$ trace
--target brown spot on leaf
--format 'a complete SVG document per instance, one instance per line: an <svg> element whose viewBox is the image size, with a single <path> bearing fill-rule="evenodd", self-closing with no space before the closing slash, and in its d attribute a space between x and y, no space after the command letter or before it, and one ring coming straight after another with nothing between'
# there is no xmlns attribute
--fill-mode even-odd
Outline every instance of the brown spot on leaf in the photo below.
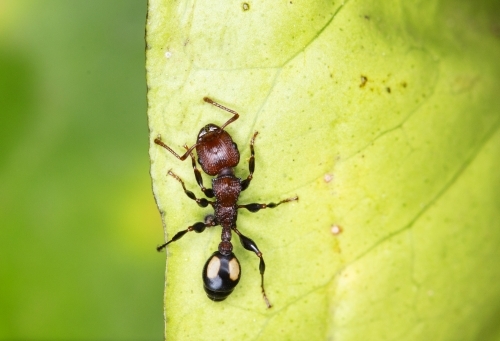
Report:
<svg viewBox="0 0 500 341"><path fill-rule="evenodd" d="M359 87L362 88L365 86L368 80L368 78L366 76L362 75L361 76L361 82Z"/></svg>

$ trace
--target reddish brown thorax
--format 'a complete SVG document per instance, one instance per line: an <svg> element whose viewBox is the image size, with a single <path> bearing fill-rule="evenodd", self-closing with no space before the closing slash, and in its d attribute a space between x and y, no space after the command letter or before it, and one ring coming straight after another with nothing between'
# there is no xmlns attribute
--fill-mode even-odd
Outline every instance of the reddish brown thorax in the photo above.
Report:
<svg viewBox="0 0 500 341"><path fill-rule="evenodd" d="M213 179L212 184L215 196L217 199L214 206L215 214L221 226L225 228L232 228L236 226L237 212L237 201L241 191L241 180L233 175L224 175Z"/></svg>

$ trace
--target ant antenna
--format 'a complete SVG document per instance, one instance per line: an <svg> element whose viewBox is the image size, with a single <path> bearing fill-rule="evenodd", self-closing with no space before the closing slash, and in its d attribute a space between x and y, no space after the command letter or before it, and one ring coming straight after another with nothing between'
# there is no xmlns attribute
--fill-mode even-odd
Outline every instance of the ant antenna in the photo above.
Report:
<svg viewBox="0 0 500 341"><path fill-rule="evenodd" d="M239 118L239 114L235 111L224 106L218 103L207 97L204 97L203 100L208 103L213 105L221 109L233 114L233 117L228 120L225 124L220 127L221 131L223 131L225 127Z"/></svg>
<svg viewBox="0 0 500 341"><path fill-rule="evenodd" d="M184 147L188 150L181 156L179 155L163 142L160 135L159 134L157 138L155 138L154 143L166 149L170 152L177 158L182 161L183 161L189 156L192 151L199 143L194 144L194 145L189 148L186 146Z"/></svg>

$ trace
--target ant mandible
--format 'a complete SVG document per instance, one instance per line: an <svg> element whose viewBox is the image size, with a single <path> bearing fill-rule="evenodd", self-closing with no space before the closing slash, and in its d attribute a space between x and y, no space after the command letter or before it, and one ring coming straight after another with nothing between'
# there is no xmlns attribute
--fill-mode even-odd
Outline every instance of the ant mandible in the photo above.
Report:
<svg viewBox="0 0 500 341"><path fill-rule="evenodd" d="M193 231L200 233L208 227L222 225L221 241L217 251L213 253L204 265L202 276L206 293L209 298L214 301L221 301L226 299L232 292L240 279L241 271L239 262L232 251L233 247L231 242L232 230L238 235L241 243L245 249L254 252L260 259L259 268L261 279L261 291L267 307L271 307L264 288L264 280L265 264L262 253L253 240L243 235L236 227L237 210L241 208L254 212L267 208L274 208L283 203L298 200L297 196L283 200L277 203L262 204L256 203L241 205L237 204L240 192L247 189L253 177L255 166L254 144L258 131L253 134L250 144L249 174L245 180L235 177L233 168L239 163L240 155L236 144L224 129L239 118L239 113L205 97L204 101L232 114L231 118L220 127L214 124L208 124L201 129L198 135L196 143L190 147L184 145L186 152L181 156L164 143L159 135L153 142L166 149L182 162L190 155L196 181L207 198L215 198L214 202L204 198L198 199L192 191L187 190L181 178L169 170L168 174L180 182L186 195L197 203L201 208L210 205L214 208L214 214L206 216L203 222L198 222L184 230L180 231L169 241L157 247L158 252L162 250L171 243L178 240L188 232ZM198 162L205 173L213 177L212 182L212 189L204 187L201 174L197 166L193 152L195 148L198 156Z"/></svg>

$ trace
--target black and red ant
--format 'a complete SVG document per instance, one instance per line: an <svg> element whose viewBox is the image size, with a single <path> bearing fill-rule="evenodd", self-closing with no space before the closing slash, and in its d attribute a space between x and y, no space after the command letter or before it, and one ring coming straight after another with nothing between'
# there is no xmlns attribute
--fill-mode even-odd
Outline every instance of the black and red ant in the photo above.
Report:
<svg viewBox="0 0 500 341"><path fill-rule="evenodd" d="M297 196L283 200L277 203L262 204L256 203L241 205L237 204L240 192L247 189L253 177L255 167L254 144L258 132L254 133L250 143L249 174L245 180L235 177L233 168L238 165L240 158L239 150L229 134L224 129L239 118L239 114L235 111L223 106L205 96L204 101L233 114L231 118L220 127L214 124L208 124L201 129L198 135L197 142L191 147L184 145L186 151L181 157L169 147L163 143L160 136L153 140L156 144L166 149L182 162L190 155L196 180L203 193L209 198L215 197L215 201L210 201L204 198L198 199L192 191L187 190L182 179L171 171L167 173L180 182L186 195L193 200L201 207L206 207L210 204L214 209L214 214L206 216L203 222L198 222L184 230L180 231L169 241L157 247L158 252L162 250L170 243L178 240L188 232L193 231L201 234L206 228L221 225L222 229L221 240L217 251L212 254L205 264L202 275L205 290L209 298L214 301L221 301L226 299L232 292L240 279L241 271L239 262L233 252L233 246L231 242L232 230L238 235L244 248L255 253L260 259L259 269L261 276L261 291L267 307L271 307L264 288L264 279L265 265L262 253L253 240L243 235L236 227L237 213L239 208L244 208L253 213L266 208L274 208L283 203L298 200ZM204 187L201 174L197 166L193 152L195 148L198 156L198 162L205 173L211 176L216 176L212 180L212 189Z"/></svg>

